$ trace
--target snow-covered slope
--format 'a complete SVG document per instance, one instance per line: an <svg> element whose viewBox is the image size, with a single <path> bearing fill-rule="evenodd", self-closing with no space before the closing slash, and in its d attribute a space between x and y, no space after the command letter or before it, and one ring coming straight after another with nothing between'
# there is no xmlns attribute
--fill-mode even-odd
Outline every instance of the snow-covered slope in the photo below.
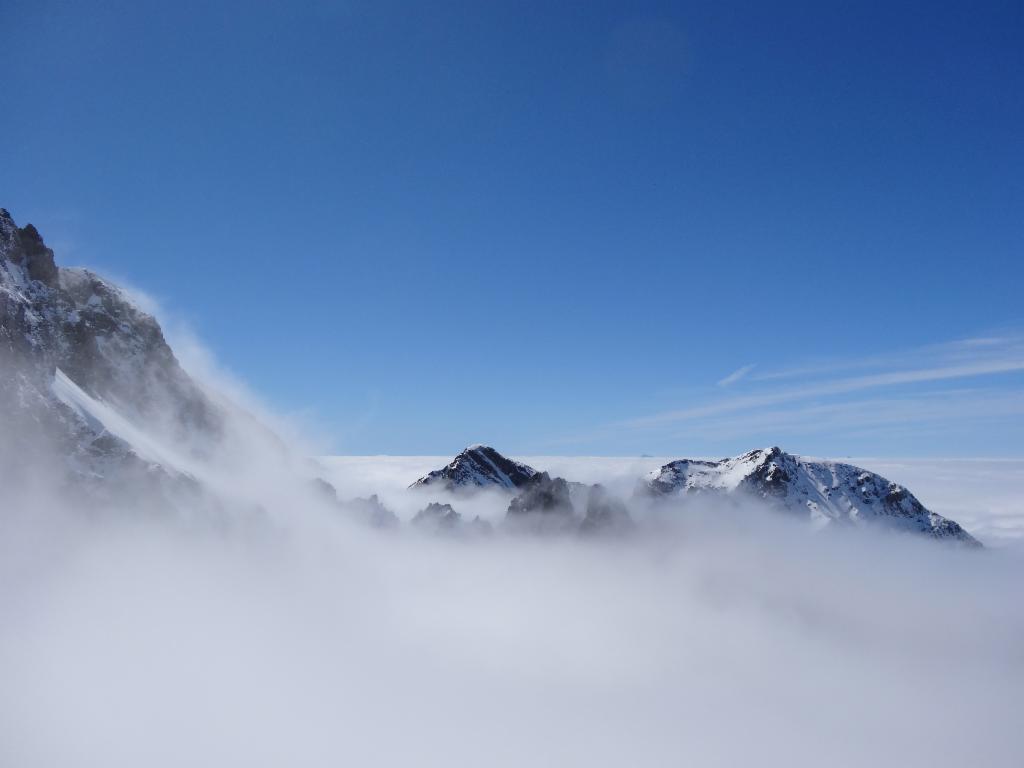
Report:
<svg viewBox="0 0 1024 768"><path fill-rule="evenodd" d="M958 524L926 509L907 489L876 474L851 465L836 462L805 460L774 447L749 452L740 456L719 461L681 460L670 462L647 476L640 489L653 496L682 495L708 495L740 498L754 497L791 512L807 515L813 523L821 526L838 524L877 525L977 545L977 541Z"/></svg>
<svg viewBox="0 0 1024 768"><path fill-rule="evenodd" d="M413 483L411 487L439 486L449 490L464 490L491 487L514 490L522 487L538 473L535 469L519 462L509 459L490 447L478 444L468 447L458 454L447 466L429 473Z"/></svg>

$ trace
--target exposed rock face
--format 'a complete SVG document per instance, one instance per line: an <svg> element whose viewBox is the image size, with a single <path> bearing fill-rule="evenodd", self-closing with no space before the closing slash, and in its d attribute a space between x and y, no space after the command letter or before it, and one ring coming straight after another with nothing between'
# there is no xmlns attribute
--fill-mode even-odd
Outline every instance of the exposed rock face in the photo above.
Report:
<svg viewBox="0 0 1024 768"><path fill-rule="evenodd" d="M451 505L432 502L414 516L411 522L415 527L436 532L441 531L450 531L460 526L462 522L461 515L454 510Z"/></svg>
<svg viewBox="0 0 1024 768"><path fill-rule="evenodd" d="M142 420L159 419L181 436L217 435L220 425L219 413L179 365L154 318L139 308L123 291L86 270L55 267L52 252L32 225L18 229L6 210L0 209L0 348L8 353L9 370L15 368L34 379L45 391L58 368L88 395L117 407L124 414Z"/></svg>
<svg viewBox="0 0 1024 768"><path fill-rule="evenodd" d="M538 532L563 532L571 530L578 526L579 522L573 507L569 484L562 478L552 478L545 472L540 472L532 477L517 496L511 502L507 511L505 521L507 525L517 530L528 530Z"/></svg>
<svg viewBox="0 0 1024 768"><path fill-rule="evenodd" d="M196 493L193 479L151 460L67 400L68 393L111 405L133 420L151 425L160 420L160 428L183 437L216 440L220 427L219 412L179 366L156 321L114 286L85 270L57 268L52 253L34 226L17 227L6 210L0 208L0 437L17 436L17 443L0 439L0 470L8 484L4 491L24 482L21 472L46 466L51 475L43 484L52 489L74 481L77 490L110 496L118 485L160 491L150 495L154 505L160 496Z"/></svg>
<svg viewBox="0 0 1024 768"><path fill-rule="evenodd" d="M33 225L29 224L22 228L15 228L7 210L0 209L0 248L6 247L8 258L14 263L24 268L31 279L52 287L56 285L59 273L55 263L53 251L45 246L41 236Z"/></svg>
<svg viewBox="0 0 1024 768"><path fill-rule="evenodd" d="M580 531L585 534L612 533L620 534L632 531L635 526L624 502L610 495L604 487L598 484L590 487L587 499L585 516L580 526Z"/></svg>
<svg viewBox="0 0 1024 768"><path fill-rule="evenodd" d="M409 487L440 487L452 491L466 491L490 487L511 490L524 487L537 473L533 468L505 457L491 447L482 445L474 445L463 450L445 467L431 472L414 483Z"/></svg>
<svg viewBox="0 0 1024 768"><path fill-rule="evenodd" d="M719 461L680 460L669 463L647 477L638 489L643 493L657 497L680 495L684 497L706 494L722 497L760 499L777 508L807 516L817 525L847 525L880 526L978 546L978 542L956 523L926 509L907 489L880 476L851 465L834 462L805 460L774 447Z"/></svg>

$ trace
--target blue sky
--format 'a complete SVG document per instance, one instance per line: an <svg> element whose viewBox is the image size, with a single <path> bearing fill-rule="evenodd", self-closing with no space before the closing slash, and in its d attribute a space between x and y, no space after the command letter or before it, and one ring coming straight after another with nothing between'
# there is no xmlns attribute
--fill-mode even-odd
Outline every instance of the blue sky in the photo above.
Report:
<svg viewBox="0 0 1024 768"><path fill-rule="evenodd" d="M1024 10L1019 2L596 3L186 2L65 3L7 0L0 7L6 117L0 124L0 204L40 228L63 263L89 265L145 290L196 331L223 364L279 409L308 420L338 453L447 453L481 440L513 453L726 454L768 443L818 455L1020 456L1024 422L1024 45Z"/></svg>

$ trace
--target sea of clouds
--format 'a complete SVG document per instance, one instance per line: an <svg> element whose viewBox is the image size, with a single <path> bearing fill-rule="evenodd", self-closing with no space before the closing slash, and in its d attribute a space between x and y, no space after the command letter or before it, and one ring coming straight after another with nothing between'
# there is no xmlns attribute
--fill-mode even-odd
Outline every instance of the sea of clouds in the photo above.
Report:
<svg viewBox="0 0 1024 768"><path fill-rule="evenodd" d="M975 552L909 536L811 532L804 524L759 509L691 507L627 538L507 535L453 537L365 528L311 492L303 470L333 481L342 498L376 493L406 521L438 493L410 493L408 483L451 457L287 458L279 442L265 449L253 435L232 442L234 452L195 469L219 495L259 503L259 514L154 515L143 492L128 510L104 510L50 491L46 472L19 497L6 498L0 521L0 766L35 767L432 766L1020 766L1024 750L1019 724L1024 705L1024 552L1020 546L1022 463L862 462L907 485L928 505L965 523L988 547ZM627 500L638 477L663 460L523 457L536 467L580 482L601 482ZM487 493L452 500L460 513L500 522L508 497ZM247 418L237 432L255 429Z"/></svg>
<svg viewBox="0 0 1024 768"><path fill-rule="evenodd" d="M364 529L316 508L296 505L286 522L203 527L164 519L84 516L73 510L6 510L0 536L0 765L22 766L646 765L1012 766L1021 764L1020 713L1024 704L1024 562L1012 546L971 552L901 536L823 536L759 512L692 511L681 525L651 536L605 541L500 536L458 539ZM410 459L392 462L392 488L407 483ZM335 464L372 464L381 481L389 463L359 459Z"/></svg>

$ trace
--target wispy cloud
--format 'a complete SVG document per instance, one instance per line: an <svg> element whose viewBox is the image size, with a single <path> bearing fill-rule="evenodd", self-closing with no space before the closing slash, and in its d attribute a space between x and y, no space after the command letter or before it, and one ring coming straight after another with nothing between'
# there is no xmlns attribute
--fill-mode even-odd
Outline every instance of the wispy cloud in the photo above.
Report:
<svg viewBox="0 0 1024 768"><path fill-rule="evenodd" d="M719 381L715 387L691 393L685 406L610 423L566 442L583 442L615 436L624 440L654 440L675 441L697 437L703 440L801 434L828 435L845 438L868 430L880 435L891 429L937 430L976 419L998 425L1000 417L1019 420L1024 417L1024 387L1018 374L1024 372L1024 333L1003 333L975 337L864 357L813 362L770 371L754 371L754 365L744 366ZM743 393L723 393L722 389L743 380Z"/></svg>
<svg viewBox="0 0 1024 768"><path fill-rule="evenodd" d="M739 368L717 382L718 387L727 387L743 379L754 370L757 364L750 364Z"/></svg>
<svg viewBox="0 0 1024 768"><path fill-rule="evenodd" d="M751 380L765 382L822 377L855 370L906 368L915 366L927 367L940 360L948 362L978 358L979 356L1024 353L1024 335L1009 334L969 337L914 348L884 351L869 355L846 358L830 358L804 361L780 368L759 371L750 376Z"/></svg>
<svg viewBox="0 0 1024 768"><path fill-rule="evenodd" d="M962 365L875 374L834 380L809 386L792 388L761 395L751 395L713 402L689 408L668 411L622 422L626 426L646 427L678 422L719 414L723 414L819 397L846 394L868 389L964 378L1020 371L1024 371L1024 358L1019 358Z"/></svg>
<svg viewBox="0 0 1024 768"><path fill-rule="evenodd" d="M1024 392L1004 392L988 387L959 389L930 393L905 394L901 396L856 399L851 401L822 403L794 403L782 408L774 408L717 416L685 423L685 428L671 434L671 438L692 438L696 436L719 439L743 438L755 434L769 434L779 436L822 434L845 434L853 430L878 430L882 428L904 428L911 426L918 430L925 425L941 425L948 422L951 414L975 424L983 421L996 420L1010 416L1024 417Z"/></svg>

